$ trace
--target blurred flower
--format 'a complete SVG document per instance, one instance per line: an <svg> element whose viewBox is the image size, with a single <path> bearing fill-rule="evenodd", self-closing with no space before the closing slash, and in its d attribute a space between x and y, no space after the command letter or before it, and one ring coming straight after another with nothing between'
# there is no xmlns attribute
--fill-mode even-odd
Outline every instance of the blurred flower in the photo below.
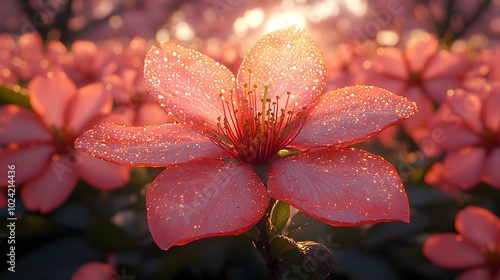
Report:
<svg viewBox="0 0 500 280"><path fill-rule="evenodd" d="M439 266L449 269L462 269L466 271L461 274L458 279L463 280L485 280L500 279L500 219L489 211L483 208L472 206L468 206L460 211L456 216L455 225L458 234L448 233L444 233L434 234L425 241L423 248L424 255L433 263Z"/></svg>
<svg viewBox="0 0 500 280"><path fill-rule="evenodd" d="M96 159L73 148L74 139L97 122L102 121L104 116L111 111L112 103L111 97L105 90L102 84L90 84L79 89L61 72L49 73L45 76L39 76L30 81L28 88L32 111L13 104L0 107L0 160L3 169L9 164L15 164L20 167L16 175L16 184L24 183L21 193L21 197L27 209L44 213L50 212L65 202L72 192L80 177L93 186L99 189L108 190L117 188L125 184L129 178L128 168Z"/></svg>
<svg viewBox="0 0 500 280"><path fill-rule="evenodd" d="M362 73L361 69L359 69L361 64L358 60L362 59L363 50L360 48L352 45L340 44L331 55L327 55L326 60L328 68L328 79L326 87L326 91L334 90L339 88L356 84L355 77L356 74Z"/></svg>
<svg viewBox="0 0 500 280"><path fill-rule="evenodd" d="M0 82L13 85L28 81L35 76L40 75L44 75L49 72L53 71L57 71L62 68L58 65L60 58L66 51L66 47L59 41L51 41L45 44L38 33L26 33L15 40L8 34L2 33L0 36L0 65L2 65L2 72L0 72Z"/></svg>
<svg viewBox="0 0 500 280"><path fill-rule="evenodd" d="M100 48L94 43L90 41L85 41L77 40L71 46L71 52L66 53L64 58L61 62L62 67L70 79L79 87L80 87L97 82L102 82L102 79L108 75L114 74L118 66L114 54L111 49L104 48Z"/></svg>
<svg viewBox="0 0 500 280"><path fill-rule="evenodd" d="M431 34L420 32L409 40L404 50L394 47L379 47L376 51L376 55L364 61L363 66L368 72L362 82L382 87L416 102L420 108L416 116L403 124L405 132L417 142L428 156L437 156L440 151L433 149L428 149L422 141L429 137L428 122L434 111L433 102L440 103L444 101L448 90L461 87L461 77L469 67L466 53L457 53L439 49L437 39Z"/></svg>
<svg viewBox="0 0 500 280"><path fill-rule="evenodd" d="M447 189L452 185L462 189L469 189L484 181L496 188L500 188L500 173L498 172L500 164L500 110L500 86L489 86L476 94L460 90L456 90L450 93L445 103L441 105L430 125L432 139L437 146L447 152L442 164L441 172L428 173L425 178L427 183L440 186L448 185Z"/></svg>
<svg viewBox="0 0 500 280"><path fill-rule="evenodd" d="M144 60L149 47L144 39L135 37L117 58L118 68L114 74L108 75L102 78L102 81L113 95L113 98L116 103L112 119L116 122L131 125L145 125L158 124L172 122L172 119L165 114L163 110L148 93L144 81L143 68L144 70Z"/></svg>
<svg viewBox="0 0 500 280"><path fill-rule="evenodd" d="M256 224L262 217L268 206L270 196L286 202L317 219L331 225L353 225L396 220L409 221L409 210L405 191L394 167L382 158L364 151L345 147L369 138L388 126L398 123L414 114L416 105L383 89L367 86L356 86L322 94L326 81L326 68L321 52L303 30L296 31L294 26L265 35L248 53L235 77L226 67L198 52L165 41L159 48L153 46L146 57L145 68L146 85L157 101L178 122L171 124L141 127L129 127L108 122L95 127L76 140L77 148L99 158L126 165L166 166L165 170L153 181L147 192L147 206L149 227L155 241L163 249L208 237L241 234Z"/></svg>
<svg viewBox="0 0 500 280"><path fill-rule="evenodd" d="M95 261L94 262L90 262L83 265L79 268L71 278L71 280L91 280L89 279L96 280L117 280L116 274L112 266L108 264Z"/></svg>

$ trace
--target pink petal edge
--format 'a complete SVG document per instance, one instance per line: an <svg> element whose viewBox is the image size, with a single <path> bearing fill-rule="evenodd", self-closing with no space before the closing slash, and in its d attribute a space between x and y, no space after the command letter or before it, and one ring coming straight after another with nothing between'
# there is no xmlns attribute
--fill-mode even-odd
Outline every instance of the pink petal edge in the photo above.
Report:
<svg viewBox="0 0 500 280"><path fill-rule="evenodd" d="M292 146L299 147L338 146L345 147L365 140L375 135L389 126L394 125L415 114L417 110L416 104L409 101L403 97L394 94L381 88L371 86L357 85L359 86L347 87L321 95L308 114L308 117L300 133L292 143Z"/></svg>
<svg viewBox="0 0 500 280"><path fill-rule="evenodd" d="M269 85L269 90L267 98L276 102L276 96L280 96L278 103L280 108L284 108L287 97L287 91L291 93L292 98L291 102L296 103L296 107L300 108L308 105L318 96L322 93L326 83L327 74L324 59L321 51L303 29L298 29L294 26L290 26L270 33L264 36L249 50L240 67L237 74L238 92L241 98L246 98L246 91L242 85L250 83L248 87L257 86L257 100L260 100L264 85Z"/></svg>
<svg viewBox="0 0 500 280"><path fill-rule="evenodd" d="M76 139L75 144L75 148L79 150L101 159L123 165L134 166L164 166L188 161L200 158L217 158L229 155L226 152L216 145L203 135L203 128L199 127L172 123L167 124L138 127L115 124L110 122L106 122L96 126Z"/></svg>
<svg viewBox="0 0 500 280"><path fill-rule="evenodd" d="M31 211L39 211L44 214L51 212L62 205L69 197L77 184L79 178L78 173L75 169L68 165L65 157L57 155L53 157L52 162L44 167L45 168L40 175L26 183L21 190L21 197L27 209Z"/></svg>
<svg viewBox="0 0 500 280"><path fill-rule="evenodd" d="M161 49L154 46L150 49L146 56L144 70L144 78L147 89L166 112L174 118L180 121L198 125L202 124L215 129L218 116L223 116L222 102L219 95L223 92L227 94L234 88L235 78L231 71L224 66L197 51L193 50L168 42L162 42Z"/></svg>
<svg viewBox="0 0 500 280"><path fill-rule="evenodd" d="M439 266L450 269L465 269L476 266L484 265L486 264L486 260L477 247L473 244L464 240L461 236L451 233L442 233L438 234L434 234L425 241L423 248L424 255L433 263Z"/></svg>
<svg viewBox="0 0 500 280"><path fill-rule="evenodd" d="M268 189L271 196L276 199L285 201L296 208L321 221L331 225L351 226L386 221L409 221L409 209L408 200L401 182L394 167L382 158L362 150L350 149L338 149L330 147L314 149L295 155L277 159L272 162L268 177Z"/></svg>
<svg viewBox="0 0 500 280"><path fill-rule="evenodd" d="M173 246L183 245L198 239L216 236L238 235L245 232L257 223L262 217L269 203L269 196L262 182L253 170L252 166L244 163L236 163L213 159L203 159L169 166L157 176L148 189L146 196L147 217L150 231L157 245L162 249L166 250Z"/></svg>

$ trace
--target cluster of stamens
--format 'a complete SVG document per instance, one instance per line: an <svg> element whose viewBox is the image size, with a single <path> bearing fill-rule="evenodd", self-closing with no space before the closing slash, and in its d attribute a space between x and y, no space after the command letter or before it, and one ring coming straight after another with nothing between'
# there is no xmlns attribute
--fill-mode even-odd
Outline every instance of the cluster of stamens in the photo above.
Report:
<svg viewBox="0 0 500 280"><path fill-rule="evenodd" d="M227 100L226 95L221 92L219 96L223 107L224 115L217 118L217 131L212 133L212 141L233 155L247 162L255 164L264 163L288 145L299 133L306 119L305 108L296 108L297 103L291 104L292 96L290 92L286 92L286 100L282 108L280 108L280 96L276 95L275 100L271 100L268 96L269 85L264 85L261 99L257 97L260 90L257 85L250 86L250 80L249 83L242 85L247 96L241 100L235 96L234 92L229 92L229 100Z"/></svg>

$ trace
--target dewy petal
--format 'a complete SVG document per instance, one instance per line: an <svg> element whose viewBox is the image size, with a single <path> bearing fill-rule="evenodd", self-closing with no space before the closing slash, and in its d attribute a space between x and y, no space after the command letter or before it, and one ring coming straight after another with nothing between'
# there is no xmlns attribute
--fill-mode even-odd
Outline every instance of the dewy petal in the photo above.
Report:
<svg viewBox="0 0 500 280"><path fill-rule="evenodd" d="M442 233L433 235L426 240L423 247L423 253L431 262L439 266L450 269L467 269L475 266L486 265L486 258L481 253L479 248L473 244L465 240L462 236L450 233Z"/></svg>
<svg viewBox="0 0 500 280"><path fill-rule="evenodd" d="M329 147L310 150L299 154L275 160L270 168L267 185L270 195L276 199L285 201L294 207L315 218L330 225L337 225L352 226L369 223L399 220L409 222L409 205L403 186L394 167L382 158L367 152L350 148L340 149Z"/></svg>
<svg viewBox="0 0 500 280"><path fill-rule="evenodd" d="M55 73L50 78L46 76L38 76L31 80L28 86L31 106L37 114L38 113L49 127L55 126L55 127L60 129L65 126L66 119L66 115L67 106L70 101L76 94L76 87L71 80L61 73Z"/></svg>
<svg viewBox="0 0 500 280"><path fill-rule="evenodd" d="M444 168L444 176L446 180L455 184L463 189L467 189L473 187L480 182L483 171L486 158L486 150L483 148L467 147L460 150L452 152L449 152L443 162Z"/></svg>
<svg viewBox="0 0 500 280"><path fill-rule="evenodd" d="M83 152L76 151L74 156L76 157L77 161L76 165L81 178L94 187L101 190L112 190L121 187L129 181L129 168L95 158Z"/></svg>
<svg viewBox="0 0 500 280"><path fill-rule="evenodd" d="M33 142L47 142L52 140L52 135L48 130L39 117L33 112L16 105L7 105L0 107L0 145L8 145L11 143L23 144Z"/></svg>
<svg viewBox="0 0 500 280"><path fill-rule="evenodd" d="M468 206L460 211L457 215L455 222L455 226L457 230L465 239L474 243L480 248L484 248L492 252L498 251L500 232L500 219L491 212L486 209L474 206Z"/></svg>
<svg viewBox="0 0 500 280"><path fill-rule="evenodd" d="M368 139L387 127L396 124L413 115L417 109L415 104L402 97L385 90L377 87L357 85L359 86L347 87L321 95L309 113L301 132L293 141L292 146L301 147L328 146L336 145L347 146Z"/></svg>
<svg viewBox="0 0 500 280"><path fill-rule="evenodd" d="M179 163L205 157L211 158L228 157L227 153L212 142L206 137L202 135L203 132L201 127L173 123L140 127L134 127L105 122L84 133L75 142L76 148L98 158L123 165L138 166L164 166L170 164Z"/></svg>
<svg viewBox="0 0 500 280"><path fill-rule="evenodd" d="M234 87L235 81L234 75L224 66L197 51L185 48L169 42L163 42L160 49L154 46L148 51L145 61L144 75L146 87L163 109L179 121L196 124L206 124L215 128L219 116L223 115L222 103L220 101L220 93L224 92L228 94Z"/></svg>
<svg viewBox="0 0 500 280"><path fill-rule="evenodd" d="M74 189L78 181L78 172L70 167L65 156L59 156L57 155L52 158L52 162L46 166L40 175L26 183L21 190L21 197L27 209L31 211L39 211L44 214L52 211L62 205L68 198Z"/></svg>
<svg viewBox="0 0 500 280"><path fill-rule="evenodd" d="M306 106L322 93L326 83L326 67L322 53L319 48L315 45L310 37L306 35L303 29L298 29L294 26L282 29L270 33L262 37L249 51L245 57L238 71L237 78L239 94L243 94L242 98L247 97L243 85L250 82L250 87L257 84L257 102L260 101L264 85L269 85L269 91L267 97L274 102L276 96L280 96L278 103L280 108L284 108L288 91L290 94L292 105L295 103L297 108Z"/></svg>
<svg viewBox="0 0 500 280"><path fill-rule="evenodd" d="M86 126L90 120L98 115L111 112L112 106L112 97L109 91L107 91L102 83L93 83L78 89L77 93L71 102L68 112L68 122L67 129L68 129L75 134L78 134L86 128Z"/></svg>
<svg viewBox="0 0 500 280"><path fill-rule="evenodd" d="M269 197L265 187L254 171L251 165L212 159L203 159L176 165L170 165L155 178L148 190L146 196L147 216L150 230L154 240L160 248L166 250L172 246L182 245L198 239L216 236L236 235L245 232L261 219L269 203Z"/></svg>

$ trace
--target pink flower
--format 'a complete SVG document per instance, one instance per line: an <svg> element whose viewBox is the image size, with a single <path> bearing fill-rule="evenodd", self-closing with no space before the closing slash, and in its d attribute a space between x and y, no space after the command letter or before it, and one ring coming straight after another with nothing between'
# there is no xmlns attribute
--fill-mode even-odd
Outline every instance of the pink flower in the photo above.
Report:
<svg viewBox="0 0 500 280"><path fill-rule="evenodd" d="M76 40L71 46L71 52L66 53L64 60L61 60L61 64L68 77L79 87L87 85L91 83L102 82L103 77L113 74L116 70L119 64L115 61L115 56L111 49L103 48L99 49L96 44L90 41L86 41Z"/></svg>
<svg viewBox="0 0 500 280"><path fill-rule="evenodd" d="M459 280L487 280L500 279L500 219L489 211L483 208L473 206L469 206L461 210L456 216L455 225L458 234L446 233L434 234L425 241L423 249L424 255L433 263L439 266L449 269L460 269L467 270L459 276Z"/></svg>
<svg viewBox="0 0 500 280"><path fill-rule="evenodd" d="M8 164L16 164L16 185L24 183L21 193L21 197L27 209L44 213L50 212L65 202L72 192L80 178L99 189L108 190L117 188L125 184L129 178L128 168L96 159L82 152L74 150L73 145L74 139L87 129L103 119L103 116L111 111L112 103L111 97L105 90L102 84L92 84L78 89L64 74L59 72L55 73L49 72L47 76L38 76L31 81L28 86L31 107L33 111L14 105L0 106L0 162L2 170L7 168Z"/></svg>
<svg viewBox="0 0 500 280"><path fill-rule="evenodd" d="M436 182L442 186L443 179L447 185L452 185L462 189L469 189L484 181L496 188L500 188L500 173L498 172L500 164L500 110L500 86L488 86L478 94L472 93L461 90L456 90L450 93L445 103L441 105L430 125L431 139L437 146L447 152L442 164L442 172L432 173L425 178L428 183Z"/></svg>
<svg viewBox="0 0 500 280"><path fill-rule="evenodd" d="M144 81L143 71L144 67L144 59L149 48L145 40L141 38L134 38L120 55L118 61L120 62L118 69L115 74L109 75L102 78L103 82L112 94L114 99L117 104L113 114L113 118L116 122L134 125L144 125L159 124L169 122L173 120L165 114L163 110L155 101L147 91Z"/></svg>
<svg viewBox="0 0 500 280"><path fill-rule="evenodd" d="M94 262L90 262L83 265L78 269L72 277L71 280L115 280L117 279L116 274L112 266L108 264L95 261Z"/></svg>
<svg viewBox="0 0 500 280"><path fill-rule="evenodd" d="M317 219L331 225L346 225L351 226L382 221L409 220L408 202L403 186L393 166L382 158L364 151L346 147L371 137L386 127L399 122L415 113L416 105L383 89L367 86L355 86L321 94L326 81L326 68L321 52L303 31L290 27L266 35L250 50L243 61L236 77L225 67L199 52L166 42L162 43L161 48L152 47L146 56L145 71L146 85L156 100L177 123L140 127L129 127L108 122L95 127L81 136L75 143L77 148L102 159L126 165L165 166L165 170L153 181L147 193L147 214L150 230L155 241L163 249L208 237L240 234L248 230L261 219L269 204L270 196L286 202Z"/></svg>
<svg viewBox="0 0 500 280"><path fill-rule="evenodd" d="M426 147L424 140L429 138L427 123L434 111L433 102L440 103L444 101L448 90L461 87L461 77L469 67L466 53L456 53L438 49L438 40L429 33L420 33L409 40L404 50L394 47L378 48L373 59L363 62L363 66L368 69L369 73L362 82L385 88L418 103L419 111L415 117L404 123L404 129L421 147L428 156L437 156L440 151Z"/></svg>
<svg viewBox="0 0 500 280"><path fill-rule="evenodd" d="M40 75L44 75L48 72L60 71L60 66L58 65L59 59L66 51L66 47L59 41L51 41L45 44L43 43L42 39L38 33L26 33L15 40L5 33L0 35L0 64L1 68L0 77L0 82L12 85L17 85L19 79L29 80L35 76Z"/></svg>

